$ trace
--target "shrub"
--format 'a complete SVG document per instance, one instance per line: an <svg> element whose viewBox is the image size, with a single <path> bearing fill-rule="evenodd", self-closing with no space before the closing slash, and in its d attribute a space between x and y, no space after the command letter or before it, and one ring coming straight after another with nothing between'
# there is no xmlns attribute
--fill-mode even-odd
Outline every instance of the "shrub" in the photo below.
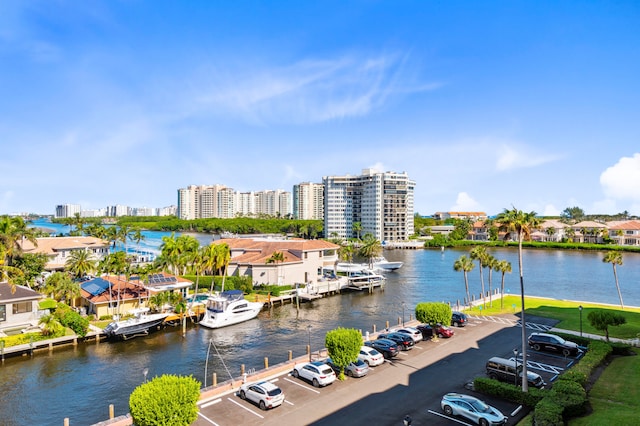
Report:
<svg viewBox="0 0 640 426"><path fill-rule="evenodd" d="M563 407L550 398L545 398L536 405L534 412L534 424L537 426L553 426L564 425L563 416L562 418Z"/></svg>
<svg viewBox="0 0 640 426"><path fill-rule="evenodd" d="M585 389L578 383L570 380L557 380L549 394L549 398L552 398L554 402L563 407L563 415L568 418L580 416L586 412L587 404L588 401Z"/></svg>
<svg viewBox="0 0 640 426"><path fill-rule="evenodd" d="M452 312L451 308L448 304L437 302L423 302L417 304L415 311L416 319L421 322L431 324L435 324L439 323L449 325L452 317Z"/></svg>
<svg viewBox="0 0 640 426"><path fill-rule="evenodd" d="M140 426L158 426L162 425L183 426L189 425L196 420L198 411L197 402L200 395L200 382L190 376L184 377L173 375L163 375L139 386L130 394L129 409L135 425Z"/></svg>
<svg viewBox="0 0 640 426"><path fill-rule="evenodd" d="M529 388L529 393L522 392L521 388L509 383L502 382L485 377L479 377L474 380L474 389L479 392L486 394L491 395L516 403L532 407L536 406L545 396L549 390L534 388Z"/></svg>

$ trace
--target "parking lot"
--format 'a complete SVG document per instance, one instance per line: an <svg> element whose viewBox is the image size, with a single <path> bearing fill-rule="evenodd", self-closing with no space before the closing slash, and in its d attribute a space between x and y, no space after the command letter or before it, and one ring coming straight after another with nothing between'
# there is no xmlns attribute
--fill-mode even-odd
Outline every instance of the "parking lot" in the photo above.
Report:
<svg viewBox="0 0 640 426"><path fill-rule="evenodd" d="M400 353L398 357L372 369L366 377L337 381L327 387L316 388L304 380L285 374L269 379L283 390L286 399L281 406L265 411L248 401L242 400L233 392L200 402L200 413L194 426L217 425L222 426L244 424L253 425L320 425L349 424L402 425L405 417L410 416L412 425L432 425L471 424L462 417L448 418L440 408L441 396L448 392L458 392L476 396L497 408L510 418L509 424L514 424L527 413L515 404L476 394L467 386L476 377L485 375L485 363L492 356L514 359L513 348L519 347L521 336L519 326L506 322L472 319L465 328L456 328L453 338L419 342L412 350ZM550 383L576 360L559 355L528 350L528 368L541 375L546 382Z"/></svg>

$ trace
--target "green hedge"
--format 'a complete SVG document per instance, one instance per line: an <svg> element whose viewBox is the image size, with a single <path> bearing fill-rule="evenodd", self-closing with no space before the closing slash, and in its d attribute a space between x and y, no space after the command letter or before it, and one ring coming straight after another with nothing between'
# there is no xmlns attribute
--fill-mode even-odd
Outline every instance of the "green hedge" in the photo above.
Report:
<svg viewBox="0 0 640 426"><path fill-rule="evenodd" d="M251 277L247 276L228 276L224 278L225 290L232 290L234 289L241 290L246 294L251 294L254 290ZM197 280L198 282L198 287L196 290L199 292L206 292L210 291L212 281L214 281L214 290L219 292L222 288L223 277L219 276L199 276ZM182 277L193 282L195 287L196 279L196 275L184 275Z"/></svg>
<svg viewBox="0 0 640 426"><path fill-rule="evenodd" d="M190 376L186 377L171 375L163 375L141 385L134 389L130 396L129 403L129 410L136 426L159 426L163 425L182 426L188 426L196 420L198 411L197 402L200 395L200 382Z"/></svg>
<svg viewBox="0 0 640 426"><path fill-rule="evenodd" d="M535 388L531 387L527 393L523 392L520 387L508 383L502 382L485 377L479 377L474 380L474 389L479 392L486 394L491 395L516 403L532 407L536 406L547 394L549 390Z"/></svg>

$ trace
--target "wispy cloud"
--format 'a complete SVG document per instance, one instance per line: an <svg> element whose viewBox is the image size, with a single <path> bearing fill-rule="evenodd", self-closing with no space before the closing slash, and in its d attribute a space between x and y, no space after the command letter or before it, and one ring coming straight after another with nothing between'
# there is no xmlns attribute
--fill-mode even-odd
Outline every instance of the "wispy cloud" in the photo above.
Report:
<svg viewBox="0 0 640 426"><path fill-rule="evenodd" d="M417 83L413 85L404 78L407 58L399 54L370 57L345 56L331 60L305 60L286 66L270 66L260 69L250 69L225 75L213 72L206 86L205 94L196 98L202 108L229 112L253 123L313 123L367 115L373 111L384 106L387 99L391 96L437 89L440 85L436 83ZM397 82L403 80L402 86Z"/></svg>
<svg viewBox="0 0 640 426"><path fill-rule="evenodd" d="M524 168L529 168L539 166L548 163L556 161L561 157L559 155L539 152L532 147L520 144L501 144L496 151L497 156L496 167L498 171L505 171Z"/></svg>
<svg viewBox="0 0 640 426"><path fill-rule="evenodd" d="M616 164L606 169L600 176L600 183L607 198L608 197L621 200L632 200L640 203L640 185L637 184L640 182L640 153L636 153L631 157L621 157Z"/></svg>

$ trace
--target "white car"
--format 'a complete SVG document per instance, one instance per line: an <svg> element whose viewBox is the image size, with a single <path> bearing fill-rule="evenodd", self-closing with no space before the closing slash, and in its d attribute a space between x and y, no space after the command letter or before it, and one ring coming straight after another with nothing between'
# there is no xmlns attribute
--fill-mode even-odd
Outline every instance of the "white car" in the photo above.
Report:
<svg viewBox="0 0 640 426"><path fill-rule="evenodd" d="M358 358L366 363L371 367L380 365L384 363L384 356L374 348L367 346L361 346Z"/></svg>
<svg viewBox="0 0 640 426"><path fill-rule="evenodd" d="M272 383L267 381L250 384L243 384L240 388L239 395L241 399L251 401L258 405L260 409L265 410L269 408L273 408L282 404L285 398L284 394L280 388Z"/></svg>
<svg viewBox="0 0 640 426"><path fill-rule="evenodd" d="M393 331L409 335L413 340L416 344L417 343L423 340L423 336L421 331L414 327L404 327L393 330Z"/></svg>
<svg viewBox="0 0 640 426"><path fill-rule="evenodd" d="M314 387L326 386L332 383L336 380L336 375L333 369L323 362L316 361L314 362L309 362L295 365L292 371L292 376L297 378L300 377L312 383Z"/></svg>

